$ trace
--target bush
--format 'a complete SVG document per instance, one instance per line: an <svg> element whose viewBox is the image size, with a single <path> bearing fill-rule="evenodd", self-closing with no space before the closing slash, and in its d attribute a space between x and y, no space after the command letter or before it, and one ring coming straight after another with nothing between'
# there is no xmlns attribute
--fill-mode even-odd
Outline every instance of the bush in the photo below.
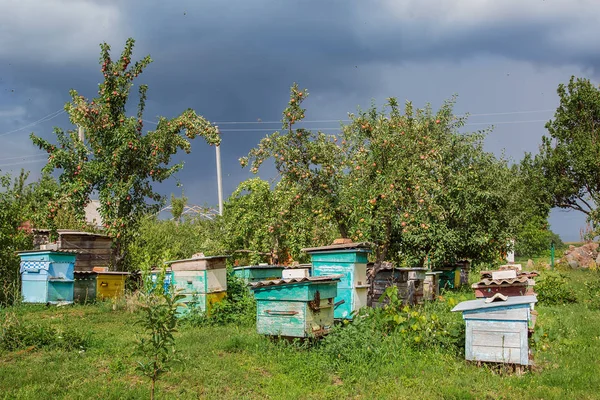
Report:
<svg viewBox="0 0 600 400"><path fill-rule="evenodd" d="M77 330L69 329L58 329L36 323L23 321L13 313L6 313L0 324L0 349L10 351L31 347L40 348L48 348L61 349L69 351L76 350L84 350L89 347L90 339L89 333L83 333Z"/></svg>
<svg viewBox="0 0 600 400"><path fill-rule="evenodd" d="M588 307L593 310L600 310L600 279L596 279L588 282L585 282L585 286L588 303Z"/></svg>
<svg viewBox="0 0 600 400"><path fill-rule="evenodd" d="M234 323L242 325L250 325L255 323L256 315L256 303L253 296L249 291L244 281L228 273L227 280L227 297L221 301L212 305L211 312L208 314L202 312L197 308L190 304L190 311L181 317L181 322L193 326L223 325L230 323Z"/></svg>
<svg viewBox="0 0 600 400"><path fill-rule="evenodd" d="M361 362L380 361L388 356L393 357L397 352L408 348L419 351L429 348L436 348L447 351L453 354L462 354L464 347L464 324L460 316L449 312L450 303L441 303L415 307L404 306L402 300L398 296L396 287L389 287L383 295L390 301L387 305L381 308L364 308L359 311L352 321L333 328L329 335L323 341L321 351L333 359L335 363L348 362Z"/></svg>
<svg viewBox="0 0 600 400"><path fill-rule="evenodd" d="M577 298L575 292L570 286L566 276L558 272L545 271L541 276L536 283L535 289L538 294L537 297L540 302L547 305L556 305L572 303L577 303Z"/></svg>

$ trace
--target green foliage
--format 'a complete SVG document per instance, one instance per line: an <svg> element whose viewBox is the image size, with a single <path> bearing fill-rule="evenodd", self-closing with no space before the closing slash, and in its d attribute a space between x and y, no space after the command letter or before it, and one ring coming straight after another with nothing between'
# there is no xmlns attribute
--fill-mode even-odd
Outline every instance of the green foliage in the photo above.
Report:
<svg viewBox="0 0 600 400"><path fill-rule="evenodd" d="M193 302L188 305L190 309L181 318L181 323L191 326L214 326L230 324L236 324L242 326L254 325L256 318L256 303L253 296L243 281L230 273L227 276L227 296L221 301L213 304L210 313L207 314L200 311Z"/></svg>
<svg viewBox="0 0 600 400"><path fill-rule="evenodd" d="M19 349L36 348L40 349L45 348L60 349L68 351L76 350L83 351L87 349L91 341L89 333L85 334L76 329L57 329L40 323L24 321L14 313L9 312L0 317L0 349L7 351L14 351Z"/></svg>
<svg viewBox="0 0 600 400"><path fill-rule="evenodd" d="M552 242L554 242L556 249L561 248L565 245L557 234L548 229L546 220L540 217L533 217L522 226L517 235L515 247L515 255L522 257L533 257L541 254L545 254L550 248Z"/></svg>
<svg viewBox="0 0 600 400"><path fill-rule="evenodd" d="M173 220L178 221L180 221L186 204L188 199L182 193L182 197L178 198L175 197L174 194L171 194L171 205L172 209L171 211L173 218Z"/></svg>
<svg viewBox="0 0 600 400"><path fill-rule="evenodd" d="M255 264L266 261L275 263L284 262L289 256L296 260L308 261L308 256L299 249L312 245L329 244L333 240L335 227L330 223L316 219L315 214L304 207L309 203L302 203L298 200L304 195L298 186L287 185L287 181L281 181L272 188L269 183L258 178L253 178L241 183L224 205L223 228L224 247L234 252L235 259L244 263ZM249 252L246 258L241 251ZM313 208L317 208L317 204L310 203Z"/></svg>
<svg viewBox="0 0 600 400"><path fill-rule="evenodd" d="M143 132L143 114L145 109L147 85L140 85L137 116L127 116L126 107L134 81L152 61L149 55L131 65L134 40L129 38L121 55L116 61L111 58L109 44L101 44L101 71L105 79L99 86L98 97L88 101L74 90L70 92L72 99L65 107L72 123L84 129L87 141L79 140L77 132L55 129L58 143L54 144L35 135L30 135L34 143L49 154L48 163L43 170L49 172L60 169L60 195L53 205L49 216L51 223L55 217L53 209L57 209L60 202L68 202L77 218L82 222L84 217L84 207L89 203L91 194L97 191L100 202L100 213L105 225L106 232L113 237L117 253L116 263L119 270L126 260L128 245L133 241L141 218L149 213L157 213L164 198L152 188L152 182L162 182L182 168L182 163L171 165L171 159L180 149L189 153L191 148L190 140L200 135L211 145L220 143L220 138L215 128L206 120L189 109L173 119L160 118L155 130ZM51 224L54 229L56 223Z"/></svg>
<svg viewBox="0 0 600 400"><path fill-rule="evenodd" d="M454 98L446 103L435 113L430 106L415 110L409 101L402 113L395 98L390 98L382 111L374 107L350 116L350 123L343 126L340 137L293 127L304 118L305 110L300 106L308 95L295 84L291 89L289 105L284 111L282 130L266 137L239 162L255 173L266 160L272 159L281 179L278 184L288 196L288 203L271 201L267 214L256 216L257 225L279 228L293 236L301 233L291 221L301 221L297 213L312 214L316 226L331 225L336 235L373 243L376 261L409 259L409 265L421 265L428 255L434 265L463 258L488 261L495 260L515 231L510 223L509 199L499 182L507 181L512 175L505 161L483 151L483 141L486 132L470 133L459 132L466 120L453 115ZM272 220L273 210L279 212L279 218L273 226Z"/></svg>
<svg viewBox="0 0 600 400"><path fill-rule="evenodd" d="M156 282L152 282L151 276L148 270L143 271L144 286L140 298L141 315L137 321L143 328L146 337L140 337L137 348L137 352L146 358L142 361L138 361L138 370L151 380L151 399L154 399L156 381L162 373L167 371L170 363L175 359L175 340L173 335L176 331L177 321L177 301L184 297L175 293L171 290L167 291L163 290L166 272L164 267L157 277Z"/></svg>
<svg viewBox="0 0 600 400"><path fill-rule="evenodd" d="M593 229L587 237L591 239L599 234L600 215L596 206L600 200L600 166L598 162L600 151L600 134L597 128L597 124L600 117L600 89L588 79L576 78L572 76L568 84L560 84L557 90L560 102L553 119L546 124L549 135L543 137L539 160L554 206L582 211L586 215Z"/></svg>
<svg viewBox="0 0 600 400"><path fill-rule="evenodd" d="M596 279L593 279L584 283L585 287L586 300L587 300L589 308L593 310L600 310L600 278L596 276Z"/></svg>
<svg viewBox="0 0 600 400"><path fill-rule="evenodd" d="M220 229L219 221L211 221L200 217L184 218L179 222L171 220L161 220L154 216L149 216L140 222L137 236L129 248L132 269L142 269L146 266L152 268L161 266L165 260L185 259L196 253L201 252L208 254L222 253L224 250L221 245L222 236Z"/></svg>
<svg viewBox="0 0 600 400"><path fill-rule="evenodd" d="M577 302L576 294L570 286L566 275L559 272L548 271L544 271L536 281L535 291L537 292L537 298L540 303L548 305L555 305L573 303Z"/></svg>

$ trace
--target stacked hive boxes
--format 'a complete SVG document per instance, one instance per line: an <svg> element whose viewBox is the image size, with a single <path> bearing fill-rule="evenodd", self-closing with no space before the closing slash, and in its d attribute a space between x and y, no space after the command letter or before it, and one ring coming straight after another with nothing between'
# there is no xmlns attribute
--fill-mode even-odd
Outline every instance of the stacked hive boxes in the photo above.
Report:
<svg viewBox="0 0 600 400"><path fill-rule="evenodd" d="M73 302L74 284L74 267L76 258L76 254L72 252L53 251L45 250L36 250L32 251L18 252L21 259L20 271L22 280L22 291L23 301L27 303L60 303L65 302L69 303Z"/></svg>
<svg viewBox="0 0 600 400"><path fill-rule="evenodd" d="M191 307L198 307L201 311L209 313L212 305L222 300L226 297L227 285L227 273L225 260L228 256L220 256L206 257L202 255L198 255L189 259L169 261L167 263L172 271L172 283L176 291L185 296L181 301L182 305L180 309L180 313L185 313Z"/></svg>
<svg viewBox="0 0 600 400"><path fill-rule="evenodd" d="M343 243L329 246L301 249L311 255L312 263L312 277L321 277L342 275L337 287L337 294L335 298L334 315L335 319L353 319L352 313L367 304L367 293L369 287L366 274L367 256L370 251L369 243Z"/></svg>

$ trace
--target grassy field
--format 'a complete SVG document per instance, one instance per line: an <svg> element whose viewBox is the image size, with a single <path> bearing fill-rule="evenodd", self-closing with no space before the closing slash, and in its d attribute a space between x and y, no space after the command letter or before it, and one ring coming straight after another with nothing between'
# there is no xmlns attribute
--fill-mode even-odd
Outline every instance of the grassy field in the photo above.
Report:
<svg viewBox="0 0 600 400"><path fill-rule="evenodd" d="M597 359L600 352L600 312L589 310L584 302L583 282L598 277L590 272L573 271L569 273L570 283L582 301L575 304L555 306L538 305L538 325L547 335L536 354L536 369L521 375L466 363L459 355L437 349L417 350L408 348L392 337L384 343L370 343L368 338L356 338L357 345L344 354L343 361L338 361L330 349L319 346L312 347L275 341L256 335L253 326L182 327L176 337L180 361L158 381L158 399L173 399L346 399L471 399L587 399L600 398L600 364ZM123 310L114 310L110 303L96 305L63 307L23 306L0 311L0 323L15 314L24 323L35 322L42 326L76 330L87 338L87 350L26 347L10 351L0 349L0 399L149 399L149 382L135 371L137 356L132 354L139 329L134 323L136 314Z"/></svg>

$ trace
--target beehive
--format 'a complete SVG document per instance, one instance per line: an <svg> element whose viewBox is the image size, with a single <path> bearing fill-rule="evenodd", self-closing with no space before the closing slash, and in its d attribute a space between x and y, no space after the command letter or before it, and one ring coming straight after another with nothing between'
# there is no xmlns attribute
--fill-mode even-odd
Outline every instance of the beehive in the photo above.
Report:
<svg viewBox="0 0 600 400"><path fill-rule="evenodd" d="M335 300L334 315L336 319L353 319L353 312L367 305L368 284L366 275L367 255L371 251L369 243L344 243L321 247L301 249L311 255L312 265L312 271L311 276L318 277L337 275L341 275Z"/></svg>
<svg viewBox="0 0 600 400"><path fill-rule="evenodd" d="M378 307L387 303L387 300L381 298L388 287L396 286L398 290L398 296L402 299L404 304L413 305L422 303L424 292L424 284L427 268L396 268L392 263L384 262L376 271L373 263L368 263L368 273L372 284L370 285L369 302L373 307Z"/></svg>
<svg viewBox="0 0 600 400"><path fill-rule="evenodd" d="M460 303L451 311L462 312L466 325L465 348L465 360L526 365L531 365L528 343L528 331L532 321L532 308L537 301L536 296L514 296L502 300L490 301L495 298L473 300Z"/></svg>
<svg viewBox="0 0 600 400"><path fill-rule="evenodd" d="M96 300L97 284L97 273L93 271L74 271L74 301L80 303L92 302Z"/></svg>
<svg viewBox="0 0 600 400"><path fill-rule="evenodd" d="M233 275L241 279L246 283L250 283L265 280L269 280L282 279L282 272L285 267L278 265L266 265L258 264L260 265L242 266L233 268Z"/></svg>
<svg viewBox="0 0 600 400"><path fill-rule="evenodd" d="M305 338L322 336L329 332L334 323L334 299L337 295L337 289L341 276L323 276L319 277L299 278L284 280L259 281L251 284L257 304L257 332L264 335Z"/></svg>
<svg viewBox="0 0 600 400"><path fill-rule="evenodd" d="M126 278L129 274L128 272L108 271L97 271L97 299L111 299L120 298L124 296Z"/></svg>
<svg viewBox="0 0 600 400"><path fill-rule="evenodd" d="M227 287L227 279L226 260L227 256L214 256L210 257L199 256L188 259L169 261L166 262L170 267L172 271L172 280L175 291L185 296L180 302L182 305L179 310L180 314L188 311L188 305L199 308L201 311L209 313L212 305L224 299L226 295Z"/></svg>
<svg viewBox="0 0 600 400"><path fill-rule="evenodd" d="M22 293L23 301L27 303L69 303L73 302L74 285L74 267L76 258L76 254L72 252L52 251L44 250L18 252L21 260L20 269L22 284Z"/></svg>
<svg viewBox="0 0 600 400"><path fill-rule="evenodd" d="M435 300L439 295L439 275L442 273L439 271L429 271L424 275L426 275L425 279L423 283L423 296L425 300Z"/></svg>

